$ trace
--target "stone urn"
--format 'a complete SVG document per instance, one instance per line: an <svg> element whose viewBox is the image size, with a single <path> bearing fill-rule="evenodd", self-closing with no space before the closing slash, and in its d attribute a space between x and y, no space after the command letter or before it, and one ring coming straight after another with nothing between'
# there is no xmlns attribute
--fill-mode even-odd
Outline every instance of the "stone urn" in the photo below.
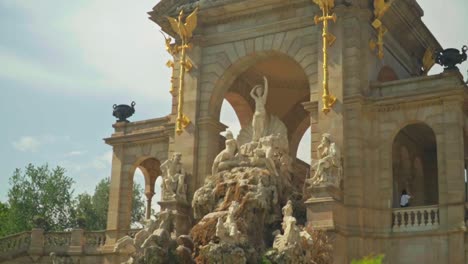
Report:
<svg viewBox="0 0 468 264"><path fill-rule="evenodd" d="M117 118L118 118L117 122L130 122L126 119L132 116L135 112L135 110L134 106L136 105L134 101L133 103L132 101L131 106L123 104L118 105L114 104L113 107L113 116Z"/></svg>
<svg viewBox="0 0 468 264"><path fill-rule="evenodd" d="M462 48L461 52L457 49L452 48L446 49L435 54L435 59L436 63L441 65L444 66L444 71L457 70L459 69L455 66L458 64L462 64L461 63L467 60L467 52L468 48L465 44Z"/></svg>

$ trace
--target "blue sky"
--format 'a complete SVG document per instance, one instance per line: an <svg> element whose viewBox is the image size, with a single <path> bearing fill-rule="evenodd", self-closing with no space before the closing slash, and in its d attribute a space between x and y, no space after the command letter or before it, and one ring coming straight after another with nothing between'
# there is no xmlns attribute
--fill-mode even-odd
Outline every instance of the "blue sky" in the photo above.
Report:
<svg viewBox="0 0 468 264"><path fill-rule="evenodd" d="M37 165L48 163L52 166L59 165L66 168L69 175L75 179L76 192L92 192L98 180L110 176L111 148L101 140L112 133L112 125L115 119L111 116L113 103L129 103L136 100L136 115L130 120L141 120L166 115L170 108L169 81L170 71L164 64L169 58L165 51L163 39L156 24L147 19L146 13L159 1L151 0L132 1L128 0L85 0L75 1L41 0L39 5L36 1L24 0L0 0L0 112L4 113L0 138L0 200L5 202L8 188L8 180L15 168L22 168L30 162ZM419 0L425 12L424 20L444 47L460 48L464 44L468 44L467 18L468 2L461 0L442 1L438 0ZM223 107L222 121L229 125L238 127L236 118L229 107ZM300 156L307 160L308 148L302 148ZM461 68L466 77L467 63ZM433 73L440 73L440 67L434 67ZM440 14L451 14L447 19ZM141 182L142 177L137 175L136 180Z"/></svg>

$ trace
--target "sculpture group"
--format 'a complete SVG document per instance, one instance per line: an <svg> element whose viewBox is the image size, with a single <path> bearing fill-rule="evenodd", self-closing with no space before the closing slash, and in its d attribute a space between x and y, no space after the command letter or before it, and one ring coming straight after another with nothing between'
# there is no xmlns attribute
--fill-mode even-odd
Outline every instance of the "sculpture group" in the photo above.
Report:
<svg viewBox="0 0 468 264"><path fill-rule="evenodd" d="M301 188L294 177L293 160L289 154L289 147L286 127L279 118L267 113L266 108L268 93L268 81L265 76L263 84L254 86L250 93L255 103L255 111L250 125L242 129L236 139L230 130L225 133L225 147L214 159L210 176L206 177L204 185L195 191L191 203L195 223L190 232L190 236L177 236L177 225L173 223L178 214L177 210L166 210L158 213L156 221L148 222L147 226L134 237L123 237L117 244L115 251L125 252L130 256L129 263L165 263L163 262L140 262L152 260L167 260L167 255L172 249L178 257L178 263L193 263L196 259L198 263L257 263L264 252L273 263L306 263L305 246L312 244L310 235L299 226L298 222L302 223L306 220L293 217L294 203L299 204L303 196ZM305 184L311 186L340 186L342 171L340 151L330 134L325 133L317 150L317 159L313 163L311 169L311 178L306 180ZM176 152L161 165L162 177L163 202L171 201L184 204L188 203L186 180L188 176L183 168L182 155ZM273 244L267 246L265 234L270 233ZM281 223L281 230L276 230L277 223ZM273 248L266 253L268 247Z"/></svg>

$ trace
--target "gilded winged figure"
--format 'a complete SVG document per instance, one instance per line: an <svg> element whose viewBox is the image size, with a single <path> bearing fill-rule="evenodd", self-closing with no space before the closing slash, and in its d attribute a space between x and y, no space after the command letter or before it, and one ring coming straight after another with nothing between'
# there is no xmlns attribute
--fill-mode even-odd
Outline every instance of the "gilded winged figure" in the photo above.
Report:
<svg viewBox="0 0 468 264"><path fill-rule="evenodd" d="M173 30L180 36L184 43L185 43L192 37L194 29L196 28L197 24L197 20L198 6L190 15L189 14L185 20L185 24L183 21L184 12L185 11L181 10L177 19L171 17L167 17L170 23Z"/></svg>

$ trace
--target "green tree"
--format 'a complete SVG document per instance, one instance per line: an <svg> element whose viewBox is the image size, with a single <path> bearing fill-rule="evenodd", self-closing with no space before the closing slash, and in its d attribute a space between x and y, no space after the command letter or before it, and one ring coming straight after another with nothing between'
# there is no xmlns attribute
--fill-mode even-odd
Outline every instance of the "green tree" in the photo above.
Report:
<svg viewBox="0 0 468 264"><path fill-rule="evenodd" d="M86 228L89 230L102 230L106 228L107 220L107 215L109 203L109 191L110 183L109 179L103 179L98 183L92 196L86 193L78 195L76 203L76 211L78 216L84 218L86 223ZM138 184L135 184L132 198L133 202L132 211L132 222L135 223L144 217L144 202L142 198L144 192L142 187Z"/></svg>
<svg viewBox="0 0 468 264"><path fill-rule="evenodd" d="M0 237L4 236L8 234L7 232L10 228L8 226L10 223L9 218L8 220L9 212L9 207L7 203L0 202Z"/></svg>
<svg viewBox="0 0 468 264"><path fill-rule="evenodd" d="M58 167L52 170L46 165L36 167L30 163L23 171L17 168L14 172L9 181L11 187L8 193L8 203L9 207L7 217L7 225L0 232L10 234L30 230L33 226L33 220L35 216L40 216L46 220L46 230L57 231L65 230L74 226L72 219L74 214L73 209L73 191L72 186L74 182L73 179L65 175L65 169Z"/></svg>

